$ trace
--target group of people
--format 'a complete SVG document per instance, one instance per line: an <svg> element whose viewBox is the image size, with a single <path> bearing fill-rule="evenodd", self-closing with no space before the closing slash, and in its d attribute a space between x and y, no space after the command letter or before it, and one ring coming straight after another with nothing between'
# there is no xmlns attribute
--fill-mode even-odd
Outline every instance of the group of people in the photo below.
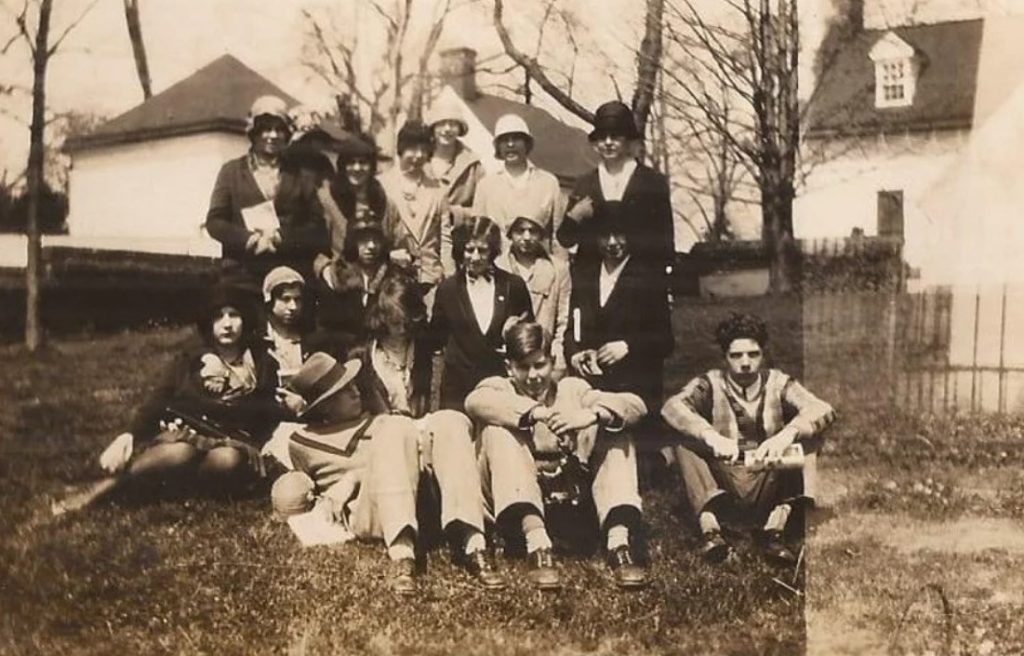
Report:
<svg viewBox="0 0 1024 656"><path fill-rule="evenodd" d="M666 401L662 390L663 364L674 348L666 276L675 248L667 179L635 159L640 136L628 106L613 101L598 107L590 139L600 162L565 199L557 178L529 160L534 143L528 124L513 113L497 119L493 148L502 168L490 174L460 140L468 128L456 105L440 104L422 122L408 122L399 130L394 165L377 175L382 156L368 135L340 133L293 112L277 97L255 101L247 121L251 150L222 167L214 188L205 227L223 246L223 274L197 319L200 340L175 359L132 422L102 453L99 463L110 475L57 505L59 512L84 507L117 489L182 480L217 492L268 479L273 508L280 516L321 511L360 538L383 540L389 560L388 581L399 594L417 590L416 543L427 530L418 495L435 489L441 528L460 564L487 590L507 584L488 538L496 532L524 545L532 583L542 590L561 587L549 512L557 504L570 504L598 530L614 580L624 590L648 585L648 570L635 552L642 513L636 446L658 441L678 464L705 558L720 563L732 552L723 516L735 505L761 522L766 555L784 562L795 559L784 531L812 494L801 469L780 466L798 443L811 458L834 410L791 378L764 365L767 328L758 317L737 314L721 322L716 335L724 366L695 379Z"/></svg>

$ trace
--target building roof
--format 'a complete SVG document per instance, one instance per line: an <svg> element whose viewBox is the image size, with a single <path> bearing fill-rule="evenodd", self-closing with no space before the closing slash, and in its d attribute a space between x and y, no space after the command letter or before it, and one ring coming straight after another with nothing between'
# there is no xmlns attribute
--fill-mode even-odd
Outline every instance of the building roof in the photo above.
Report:
<svg viewBox="0 0 1024 656"><path fill-rule="evenodd" d="M586 132L581 129L567 125L554 117L543 109L512 100L486 94L478 94L472 99L463 99L467 106L492 135L498 117L508 113L518 114L527 123L534 139L534 146L529 159L539 167L552 173L563 183L572 181L596 167L597 161Z"/></svg>
<svg viewBox="0 0 1024 656"><path fill-rule="evenodd" d="M853 37L839 50L832 65L823 73L809 107L807 133L809 137L894 131L971 127L979 68L983 20L972 20L897 27L887 30L864 30ZM910 107L875 108L875 67L868 54L874 45L890 31L914 48L921 62L915 96Z"/></svg>
<svg viewBox="0 0 1024 656"><path fill-rule="evenodd" d="M133 108L101 125L91 133L69 139L65 147L69 152L109 145L211 131L220 131L244 134L245 118L253 101L261 95L277 95L293 106L299 102L230 54L225 54L197 71Z"/></svg>

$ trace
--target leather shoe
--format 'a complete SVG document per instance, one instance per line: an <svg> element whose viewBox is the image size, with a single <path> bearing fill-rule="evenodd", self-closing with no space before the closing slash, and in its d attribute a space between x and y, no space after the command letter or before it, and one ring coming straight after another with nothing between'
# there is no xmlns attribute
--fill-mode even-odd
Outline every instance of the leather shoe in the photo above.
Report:
<svg viewBox="0 0 1024 656"><path fill-rule="evenodd" d="M647 573L645 569L634 562L628 545L622 545L608 552L608 563L613 572L617 586L624 589L637 589L646 586L648 582Z"/></svg>
<svg viewBox="0 0 1024 656"><path fill-rule="evenodd" d="M784 540L781 531L774 530L765 532L762 550L765 557L770 561L781 566L787 566L794 565L797 561L797 556L789 549Z"/></svg>
<svg viewBox="0 0 1024 656"><path fill-rule="evenodd" d="M390 562L387 575L389 585L394 592L401 595L407 595L412 594L416 591L415 570L415 560L411 558L402 558Z"/></svg>
<svg viewBox="0 0 1024 656"><path fill-rule="evenodd" d="M466 556L466 569L485 589L492 590L499 590L506 588L506 581L490 554L485 550L478 550Z"/></svg>
<svg viewBox="0 0 1024 656"><path fill-rule="evenodd" d="M542 548L528 554L529 564L528 578L539 590L553 590L561 587L561 579L558 571L555 567L553 555L550 549Z"/></svg>
<svg viewBox="0 0 1024 656"><path fill-rule="evenodd" d="M703 542L699 550L701 555L706 562L716 564L724 562L729 556L731 552L731 548L720 532L716 530L703 533Z"/></svg>

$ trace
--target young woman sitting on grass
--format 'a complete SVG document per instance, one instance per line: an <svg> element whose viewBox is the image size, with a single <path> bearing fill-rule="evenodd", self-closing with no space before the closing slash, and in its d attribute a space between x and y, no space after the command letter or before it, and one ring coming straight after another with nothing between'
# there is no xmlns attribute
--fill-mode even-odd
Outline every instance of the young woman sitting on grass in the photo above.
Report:
<svg viewBox="0 0 1024 656"><path fill-rule="evenodd" d="M252 347L257 323L255 310L243 291L226 287L213 288L209 301L197 324L204 346L181 353L171 362L159 383L136 413L128 431L116 437L99 457L99 464L110 476L86 485L52 507L55 515L84 508L119 488L198 483L201 488L214 493L235 490L263 474L259 448L286 412L274 401L275 378L266 374L265 353Z"/></svg>
<svg viewBox="0 0 1024 656"><path fill-rule="evenodd" d="M487 590L503 589L507 582L498 570L487 548L484 531L484 509L471 422L465 414L449 408L429 412L432 353L425 340L426 322L426 306L418 284L407 276L397 275L385 279L366 316L367 340L350 353L350 357L361 361L359 383L364 405L374 415L404 415L416 419L421 470L424 475L432 478L440 495L441 528L456 551L456 560Z"/></svg>

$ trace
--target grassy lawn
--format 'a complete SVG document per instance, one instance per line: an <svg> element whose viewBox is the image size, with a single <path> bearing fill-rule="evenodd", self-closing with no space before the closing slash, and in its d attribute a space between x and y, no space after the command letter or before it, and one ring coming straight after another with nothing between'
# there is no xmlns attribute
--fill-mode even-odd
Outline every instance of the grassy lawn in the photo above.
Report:
<svg viewBox="0 0 1024 656"><path fill-rule="evenodd" d="M638 594L620 594L600 561L568 558L562 563L568 584L560 594L541 594L526 586L524 562L506 558L512 586L497 595L482 592L438 550L430 552L420 597L406 600L392 596L381 578L384 556L379 545L352 544L332 549L302 550L285 526L272 519L265 493L229 502L194 499L104 505L83 516L45 523L49 499L67 486L96 476L95 455L119 431L156 370L190 336L187 330L164 329L87 339L65 339L34 360L18 346L0 347L0 496L0 653L580 654L724 654L948 654L990 656L1024 652L1024 420L1008 418L920 418L889 412L860 412L839 402L842 420L831 430L822 461L824 513L808 538L806 577L767 568L751 553L729 567L712 570L693 556L693 540L678 512L678 480L645 494L654 585ZM712 303L681 305L675 316L678 354L669 365L670 390L685 378L716 363L709 328L727 312ZM798 306L751 300L751 307L771 317L776 352L800 353ZM803 363L791 357L778 362L789 371L800 371ZM796 595L774 578L806 594Z"/></svg>
<svg viewBox="0 0 1024 656"><path fill-rule="evenodd" d="M835 429L826 447L827 500L836 515L813 529L808 541L807 602L808 654L950 654L987 656L1024 653L1024 473L1024 423L1020 418L994 417L911 418L890 414L850 416Z"/></svg>
<svg viewBox="0 0 1024 656"><path fill-rule="evenodd" d="M513 585L501 593L484 593L452 565L442 549L430 553L421 596L407 600L390 595L381 577L384 556L379 546L354 544L334 549L301 549L286 527L272 519L265 495L230 502L199 499L103 505L85 515L44 523L50 497L68 485L96 476L95 457L104 444L121 429L154 373L189 334L182 330L158 330L58 342L50 351L32 360L19 346L0 347L0 365L6 373L0 385L0 557L0 653L317 653L436 654L803 653L805 630L802 598L772 580L777 576L801 590L802 578L767 568L752 554L726 569L710 569L694 557L692 540L679 516L675 481L645 497L654 585L639 593L621 594L599 560L566 559L563 565L568 586L559 594L539 594L525 584L523 561L505 560Z"/></svg>

